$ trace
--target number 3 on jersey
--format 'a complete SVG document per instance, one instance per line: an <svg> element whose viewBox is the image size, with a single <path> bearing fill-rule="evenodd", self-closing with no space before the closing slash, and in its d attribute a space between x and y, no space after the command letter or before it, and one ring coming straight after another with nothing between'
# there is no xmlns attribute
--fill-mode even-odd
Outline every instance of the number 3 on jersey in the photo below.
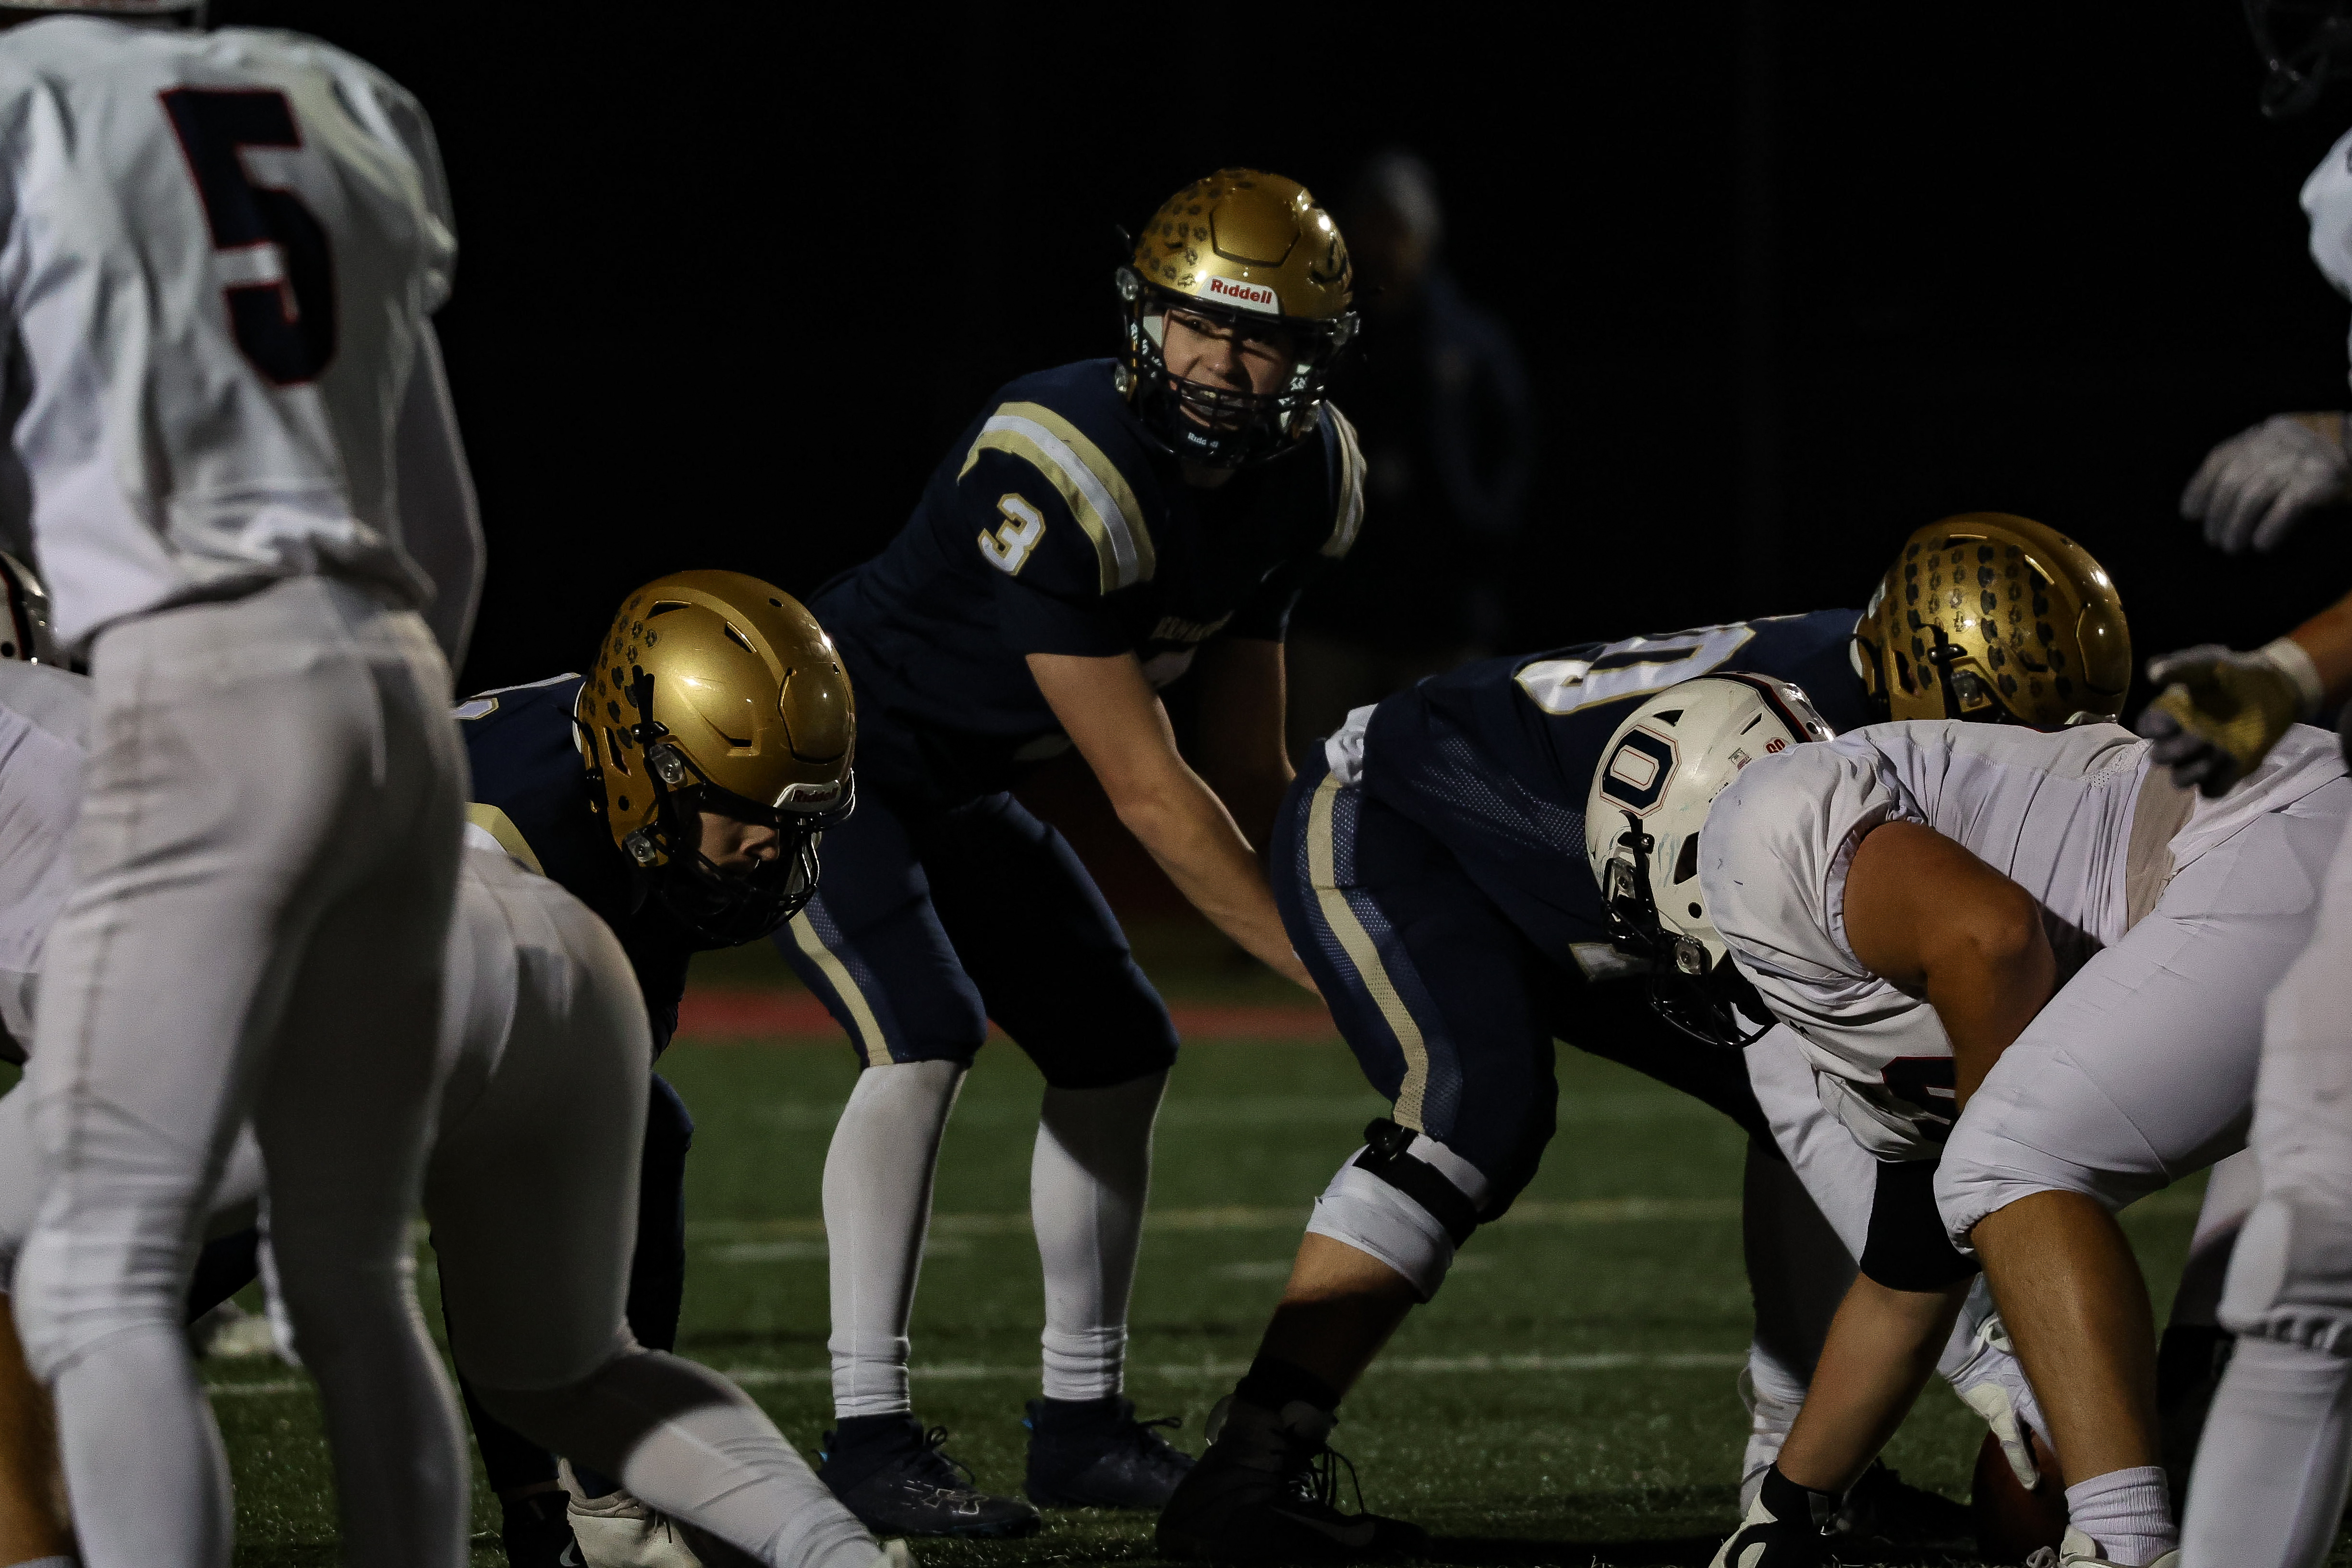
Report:
<svg viewBox="0 0 2352 1568"><path fill-rule="evenodd" d="M1005 520L992 531L984 531L978 536L978 543L990 562L1012 576L1019 573L1045 531L1045 520L1036 507L1017 493L1009 491L999 499L998 509Z"/></svg>
<svg viewBox="0 0 2352 1568"><path fill-rule="evenodd" d="M239 349L262 375L281 388L314 381L331 360L336 347L335 288L328 231L293 191L255 183L242 158L243 148L300 149L302 138L284 93L274 90L176 89L160 94L202 201L221 270L247 278L224 288L232 331Z"/></svg>

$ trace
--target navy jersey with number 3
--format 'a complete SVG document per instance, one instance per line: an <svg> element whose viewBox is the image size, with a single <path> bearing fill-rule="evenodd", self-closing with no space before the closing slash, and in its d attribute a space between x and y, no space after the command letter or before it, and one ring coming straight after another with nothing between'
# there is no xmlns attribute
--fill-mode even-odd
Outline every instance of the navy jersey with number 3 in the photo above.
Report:
<svg viewBox="0 0 2352 1568"><path fill-rule="evenodd" d="M1360 524L1362 461L1346 418L1327 403L1319 428L1296 451L1205 489L1186 483L1179 463L1146 429L1113 385L1114 362L1098 359L1025 376L1000 389L934 472L910 520L883 553L818 591L809 606L839 645L859 694L861 785L949 803L1008 788L1018 764L1067 745L1025 662L1026 654L1136 655L1155 687L1182 674L1201 643L1220 634L1281 641L1297 592L1320 564L1346 554Z"/></svg>
<svg viewBox="0 0 2352 1568"><path fill-rule="evenodd" d="M1878 721L1849 650L1858 610L1832 610L1483 661L1428 680L1378 705L1366 735L1363 789L1440 838L1487 895L1550 956L1597 975L1608 969L1606 914L1586 857L1584 818L1588 792L1604 747L1634 703L1666 686L1723 670L1760 674L1802 687L1832 728L1840 732Z"/></svg>

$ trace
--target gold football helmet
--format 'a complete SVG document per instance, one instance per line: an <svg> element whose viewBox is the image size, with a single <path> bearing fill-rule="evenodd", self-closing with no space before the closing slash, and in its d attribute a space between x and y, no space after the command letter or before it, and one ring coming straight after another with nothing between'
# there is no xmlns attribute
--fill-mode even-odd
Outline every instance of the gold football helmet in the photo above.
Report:
<svg viewBox="0 0 2352 1568"><path fill-rule="evenodd" d="M2043 524L2011 514L1969 512L1915 530L1874 595L1855 630L1853 658L1866 687L1894 719L1961 718L2053 728L2086 718L2116 719L2133 673L2127 624L2112 579L2085 549Z"/></svg>
<svg viewBox="0 0 2352 1568"><path fill-rule="evenodd" d="M696 570L665 576L637 590L623 604L580 691L574 716L594 787L591 793L619 847L646 873L665 904L700 936L727 946L751 941L776 928L803 906L816 887L821 833L847 816L854 803L855 706L850 685L829 636L800 603L761 580L730 571ZM772 826L782 835L778 857L744 875L720 872L698 850L703 810Z"/></svg>
<svg viewBox="0 0 2352 1568"><path fill-rule="evenodd" d="M1119 386L1154 433L1181 456L1217 468L1264 461L1292 448L1317 429L1324 387L1334 363L1356 333L1350 261L1338 225L1305 188L1286 177L1250 170L1227 168L1189 185L1167 201L1142 231L1130 263L1114 275L1127 320ZM1201 315L1280 347L1292 362L1288 382L1276 392L1263 395L1171 378L1162 352L1166 311L1172 308Z"/></svg>

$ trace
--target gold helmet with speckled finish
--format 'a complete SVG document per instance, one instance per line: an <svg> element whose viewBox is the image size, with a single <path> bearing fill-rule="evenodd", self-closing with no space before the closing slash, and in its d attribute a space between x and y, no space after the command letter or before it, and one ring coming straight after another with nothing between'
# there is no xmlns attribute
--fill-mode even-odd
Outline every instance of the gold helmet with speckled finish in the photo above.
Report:
<svg viewBox="0 0 2352 1568"><path fill-rule="evenodd" d="M1213 467L1234 467L1265 460L1295 448L1317 429L1326 382L1359 325L1352 306L1353 271L1343 238L1332 217L1302 185L1279 174L1225 168L1182 189L1164 203L1140 234L1129 265L1116 271L1115 283L1125 316L1125 350L1118 371L1119 386L1154 434L1181 457ZM1278 348L1292 366L1281 389L1262 394L1171 378L1163 355L1166 312L1172 308L1207 318Z"/></svg>
<svg viewBox="0 0 2352 1568"><path fill-rule="evenodd" d="M2088 551L2058 531L2028 517L1980 511L1950 517L1912 533L1856 626L1853 659L1868 690L1895 720L1958 718L2053 728L2090 719L2116 719L2133 673L2127 623L2112 579Z"/></svg>
<svg viewBox="0 0 2352 1568"><path fill-rule="evenodd" d="M623 604L581 689L574 715L595 787L592 792L618 847L652 879L654 889L674 914L707 939L730 946L763 936L797 913L815 890L821 833L847 816L854 803L855 705L850 685L830 638L799 601L758 579L728 570L694 570L662 577L635 591ZM779 830L778 856L743 874L722 872L699 852L700 817L706 810Z"/></svg>

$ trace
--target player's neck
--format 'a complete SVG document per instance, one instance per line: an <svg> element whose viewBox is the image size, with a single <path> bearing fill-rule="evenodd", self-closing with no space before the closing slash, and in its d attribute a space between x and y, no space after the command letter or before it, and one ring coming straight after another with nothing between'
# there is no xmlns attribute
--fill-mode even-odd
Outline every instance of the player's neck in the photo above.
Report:
<svg viewBox="0 0 2352 1568"><path fill-rule="evenodd" d="M1233 478L1237 470L1230 467L1212 466L1189 460L1181 460L1181 471L1184 483L1191 487L1211 490L1220 488Z"/></svg>

